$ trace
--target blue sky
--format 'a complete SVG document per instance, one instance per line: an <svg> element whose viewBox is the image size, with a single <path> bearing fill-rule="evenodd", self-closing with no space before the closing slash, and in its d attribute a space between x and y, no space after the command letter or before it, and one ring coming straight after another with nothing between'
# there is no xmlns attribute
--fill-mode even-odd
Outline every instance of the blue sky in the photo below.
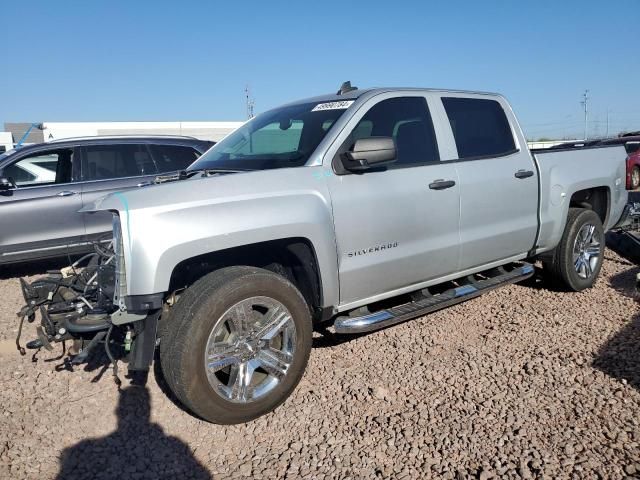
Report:
<svg viewBox="0 0 640 480"><path fill-rule="evenodd" d="M11 121L241 120L245 118L244 86L251 85L257 113L290 100L336 90L345 79L358 86L420 86L499 91L509 98L528 137L582 135L583 125L581 93L589 88L591 97L590 135L605 133L608 108L611 132L640 128L640 0L600 1L465 1L323 2L238 1L234 2L194 1L46 1L4 2L0 35L4 59L0 93L0 122Z"/></svg>

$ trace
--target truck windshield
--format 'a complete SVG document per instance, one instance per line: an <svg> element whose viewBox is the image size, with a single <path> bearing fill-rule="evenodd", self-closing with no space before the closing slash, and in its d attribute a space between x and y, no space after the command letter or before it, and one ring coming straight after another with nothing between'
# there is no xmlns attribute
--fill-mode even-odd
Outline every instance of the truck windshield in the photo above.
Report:
<svg viewBox="0 0 640 480"><path fill-rule="evenodd" d="M336 121L354 101L343 101L341 102L312 103L298 104L279 108L260 114L237 129L209 150L186 170L218 169L223 170L257 170L303 166Z"/></svg>

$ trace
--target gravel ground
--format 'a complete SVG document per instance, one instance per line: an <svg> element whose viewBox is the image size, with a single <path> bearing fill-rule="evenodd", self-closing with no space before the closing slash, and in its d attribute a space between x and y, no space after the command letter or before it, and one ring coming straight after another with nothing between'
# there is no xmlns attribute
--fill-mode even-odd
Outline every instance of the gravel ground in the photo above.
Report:
<svg viewBox="0 0 640 480"><path fill-rule="evenodd" d="M6 273L0 281L0 445L0 478L234 478L245 476L260 478L526 478L626 478L640 475L640 355L640 318L633 288L637 268L609 250L596 288L576 295L543 290L538 281L502 288L453 308L379 332L345 341L317 336L307 372L294 394L275 412L248 424L224 427L205 423L184 412L163 392L161 375L152 372L145 387L125 384L119 392L108 372L101 377L99 364L71 372L54 372L55 354L41 354L37 363L16 353L12 342L17 327L15 313L21 305L17 279Z"/></svg>

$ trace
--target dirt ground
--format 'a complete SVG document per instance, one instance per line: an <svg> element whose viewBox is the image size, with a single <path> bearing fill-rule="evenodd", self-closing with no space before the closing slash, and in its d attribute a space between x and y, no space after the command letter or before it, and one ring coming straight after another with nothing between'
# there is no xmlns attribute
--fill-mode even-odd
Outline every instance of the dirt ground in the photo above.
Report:
<svg viewBox="0 0 640 480"><path fill-rule="evenodd" d="M236 426L217 426L200 421L178 407L163 390L161 373L156 367L145 386L132 386L127 380L119 390L98 360L86 368L56 372L58 352L41 352L36 363L16 353L13 341L17 328L17 312L21 304L17 275L44 270L42 265L0 274L0 478L31 479L66 478L393 478L596 478L611 479L640 476L640 316L633 288L637 268L609 250L596 288L577 294L548 291L538 279L496 290L464 304L381 331L356 338L328 338L317 335L307 372L293 395L275 412L250 423ZM33 338L34 325L27 325L25 338Z"/></svg>

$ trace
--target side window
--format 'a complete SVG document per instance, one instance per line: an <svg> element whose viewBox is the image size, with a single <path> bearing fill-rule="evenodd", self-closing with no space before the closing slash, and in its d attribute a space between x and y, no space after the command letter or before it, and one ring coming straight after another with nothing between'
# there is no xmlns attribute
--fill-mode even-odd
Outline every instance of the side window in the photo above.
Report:
<svg viewBox="0 0 640 480"><path fill-rule="evenodd" d="M353 130L347 142L351 149L357 139L372 137L391 137L395 140L397 151L397 160L395 165L401 165L420 164L439 161L438 148L432 121L426 100L422 97L401 97L384 100L375 105L366 113Z"/></svg>
<svg viewBox="0 0 640 480"><path fill-rule="evenodd" d="M73 149L60 149L38 153L21 159L5 168L2 172L3 176L11 178L18 187L23 186L32 186L67 183L72 181Z"/></svg>
<svg viewBox="0 0 640 480"><path fill-rule="evenodd" d="M155 174L157 170L152 160L148 151L144 145L130 145L107 145L91 146L85 147L85 160L83 164L83 176L84 180L98 180L127 177Z"/></svg>
<svg viewBox="0 0 640 480"><path fill-rule="evenodd" d="M158 173L162 173L181 170L185 169L199 158L200 153L192 147L185 146L163 145L151 145L150 148L158 170Z"/></svg>
<svg viewBox="0 0 640 480"><path fill-rule="evenodd" d="M470 98L458 98L448 97L442 99L454 136L460 159L476 157L497 156L515 151L515 144L508 120L500 104L494 100Z"/></svg>

